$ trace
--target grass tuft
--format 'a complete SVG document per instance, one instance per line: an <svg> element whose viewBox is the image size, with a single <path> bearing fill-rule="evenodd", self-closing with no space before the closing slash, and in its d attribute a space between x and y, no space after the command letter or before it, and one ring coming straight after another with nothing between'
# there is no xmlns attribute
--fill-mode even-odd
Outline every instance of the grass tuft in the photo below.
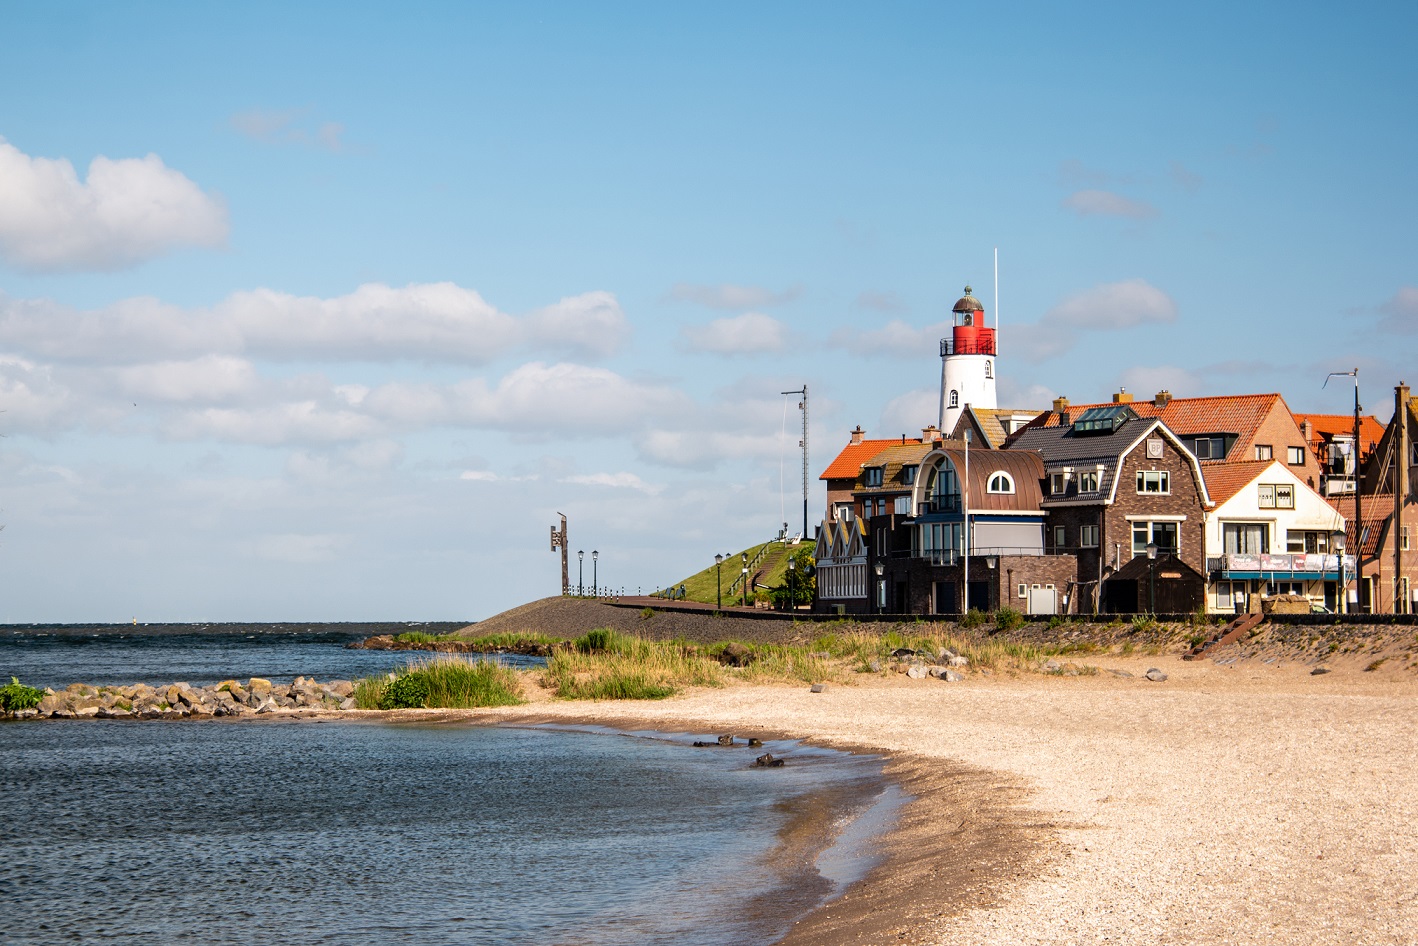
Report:
<svg viewBox="0 0 1418 946"><path fill-rule="evenodd" d="M469 660L451 656L441 656L429 660L413 663L387 677L364 678L356 683L354 697L358 706L365 709L391 709L417 707L440 708L476 708L520 704L524 701L520 694L520 678L517 672L493 660Z"/></svg>

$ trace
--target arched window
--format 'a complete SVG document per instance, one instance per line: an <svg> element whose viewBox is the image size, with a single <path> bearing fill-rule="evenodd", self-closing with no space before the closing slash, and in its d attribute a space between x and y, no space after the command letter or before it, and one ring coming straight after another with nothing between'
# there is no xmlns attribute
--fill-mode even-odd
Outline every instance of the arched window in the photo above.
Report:
<svg viewBox="0 0 1418 946"><path fill-rule="evenodd" d="M988 380L993 378L992 369L992 363L989 359L985 363L985 376Z"/></svg>
<svg viewBox="0 0 1418 946"><path fill-rule="evenodd" d="M997 471L990 476L988 483L987 492L993 494L1013 494L1015 490L1014 482L1008 473L1001 471Z"/></svg>
<svg viewBox="0 0 1418 946"><path fill-rule="evenodd" d="M957 390L952 390L950 393L950 407L955 408L959 406L959 396Z"/></svg>

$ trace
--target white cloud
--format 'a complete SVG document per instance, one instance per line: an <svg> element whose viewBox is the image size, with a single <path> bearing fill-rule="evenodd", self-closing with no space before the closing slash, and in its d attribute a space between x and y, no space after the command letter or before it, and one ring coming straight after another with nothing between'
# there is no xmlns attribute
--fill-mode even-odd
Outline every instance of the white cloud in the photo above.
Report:
<svg viewBox="0 0 1418 946"><path fill-rule="evenodd" d="M229 232L225 206L152 153L141 159L93 158L84 182L67 159L31 158L0 137L0 258L22 269L38 271L112 270L131 266L183 246L213 247L223 245Z"/></svg>
<svg viewBox="0 0 1418 946"><path fill-rule="evenodd" d="M459 478L464 481L487 482L496 482L499 478L497 474L492 471L486 470L466 470L461 473Z"/></svg>
<svg viewBox="0 0 1418 946"><path fill-rule="evenodd" d="M1402 286L1387 300L1377 308L1384 315L1377 325L1380 330L1408 334L1418 333L1418 287Z"/></svg>
<svg viewBox="0 0 1418 946"><path fill-rule="evenodd" d="M324 443L357 440L381 436L386 433L385 425L373 418L351 411L323 405L314 400L304 400L253 408L216 407L178 412L163 422L162 429L167 436L176 440L212 439L227 442L268 445L295 443Z"/></svg>
<svg viewBox="0 0 1418 946"><path fill-rule="evenodd" d="M762 287L725 284L714 286L686 283L676 283L666 296L673 301L689 302L711 308L724 309L737 309L769 307L788 303L799 297L803 291L799 285L780 291L775 291Z"/></svg>
<svg viewBox="0 0 1418 946"><path fill-rule="evenodd" d="M1177 305L1167 294L1139 278L1115 283L1102 284L1070 296L1050 310L1036 324L1019 326L1009 330L1001 340L1001 345L1020 350L1027 361L1038 362L1055 357L1072 349L1080 330L1120 330L1151 324L1173 323L1177 316Z"/></svg>
<svg viewBox="0 0 1418 946"><path fill-rule="evenodd" d="M155 363L117 369L114 374L116 391L132 398L182 402L195 400L214 401L228 400L248 394L258 386L258 378L254 365L247 360L228 356L211 355L187 361Z"/></svg>
<svg viewBox="0 0 1418 946"><path fill-rule="evenodd" d="M563 478L561 482L571 484L598 486L619 489L629 489L654 494L661 492L663 487L648 484L635 474L627 472L574 475Z"/></svg>
<svg viewBox="0 0 1418 946"><path fill-rule="evenodd" d="M209 309L185 309L148 297L131 298L98 310L76 310L48 300L19 300L0 295L0 346L52 359L115 364L187 359L217 355L244 355L281 360L344 360L386 362L401 359L484 364L519 347L597 358L617 351L629 333L628 324L614 296L601 291L574 296L520 318L498 311L476 292L447 282L393 287L378 283L364 284L348 295L328 298L298 296L267 289L236 292Z"/></svg>
<svg viewBox="0 0 1418 946"><path fill-rule="evenodd" d="M880 328L863 331L852 329L837 329L828 341L831 346L849 350L857 355L883 355L910 358L928 357L939 353L939 340L950 335L954 322L948 321L922 327L913 326L899 319L894 319Z"/></svg>
<svg viewBox="0 0 1418 946"><path fill-rule="evenodd" d="M754 312L748 312L738 316L716 319L703 326L682 328L687 348L692 351L726 355L760 354L781 351L788 343L788 330L785 324L769 316Z"/></svg>
<svg viewBox="0 0 1418 946"><path fill-rule="evenodd" d="M346 150L342 138L344 127L341 123L329 121L314 123L309 120L309 109L267 110L257 108L234 114L229 119L230 126L243 135L265 143L290 144L321 148L333 152Z"/></svg>
<svg viewBox="0 0 1418 946"><path fill-rule="evenodd" d="M888 402L883 409L880 419L879 433L871 432L871 437L892 437L905 434L909 437L919 437L924 427L940 424L940 389L936 387L916 389L902 394Z"/></svg>
<svg viewBox="0 0 1418 946"><path fill-rule="evenodd" d="M288 534L271 534L260 537L250 543L249 551L257 557L290 564L315 564L331 560L350 544L350 536L335 534Z"/></svg>
<svg viewBox="0 0 1418 946"><path fill-rule="evenodd" d="M904 302L895 291L882 291L866 290L859 293L855 300L856 305L862 308L885 312L897 312L904 311L907 307Z"/></svg>
<svg viewBox="0 0 1418 946"><path fill-rule="evenodd" d="M1110 191L1098 190L1079 190L1063 200L1063 206L1082 216L1099 216L1118 217L1141 220L1157 217L1158 211L1152 205L1125 197Z"/></svg>

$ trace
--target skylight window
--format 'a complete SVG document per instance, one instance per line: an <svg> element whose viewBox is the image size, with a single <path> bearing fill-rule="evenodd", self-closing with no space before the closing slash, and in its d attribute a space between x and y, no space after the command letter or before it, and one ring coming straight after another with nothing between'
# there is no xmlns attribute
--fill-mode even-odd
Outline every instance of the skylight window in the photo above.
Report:
<svg viewBox="0 0 1418 946"><path fill-rule="evenodd" d="M1074 435L1087 435L1112 434L1128 420L1138 418L1132 409L1124 405L1110 405L1088 409L1072 425Z"/></svg>

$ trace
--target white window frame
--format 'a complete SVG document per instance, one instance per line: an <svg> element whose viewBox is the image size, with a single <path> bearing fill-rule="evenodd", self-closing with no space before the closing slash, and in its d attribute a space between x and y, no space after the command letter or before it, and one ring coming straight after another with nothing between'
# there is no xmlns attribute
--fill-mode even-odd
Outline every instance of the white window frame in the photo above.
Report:
<svg viewBox="0 0 1418 946"><path fill-rule="evenodd" d="M1081 493L1090 493L1098 491L1101 478L1099 471L1085 471L1079 473L1078 491Z"/></svg>
<svg viewBox="0 0 1418 946"><path fill-rule="evenodd" d="M1080 548L1096 548L1099 544L1099 526L1096 524L1085 524L1080 526Z"/></svg>
<svg viewBox="0 0 1418 946"><path fill-rule="evenodd" d="M1009 495L1015 493L1015 485L1011 476L1006 471L998 470L991 473L988 480L987 493L999 495ZM1002 480L1006 488L997 488L997 484Z"/></svg>
<svg viewBox="0 0 1418 946"><path fill-rule="evenodd" d="M1273 459L1273 445L1267 444L1256 444L1254 447L1254 459L1258 461Z"/></svg>
<svg viewBox="0 0 1418 946"><path fill-rule="evenodd" d="M1057 496L1066 494L1068 478L1067 474L1062 472L1050 473L1050 496Z"/></svg>
<svg viewBox="0 0 1418 946"><path fill-rule="evenodd" d="M1289 446L1287 449L1287 464L1293 466L1303 466L1305 463L1305 447Z"/></svg>
<svg viewBox="0 0 1418 946"><path fill-rule="evenodd" d="M1137 494L1142 495L1170 495L1170 470L1138 470L1136 476ZM1157 482L1159 489L1147 489L1146 485L1150 482Z"/></svg>

